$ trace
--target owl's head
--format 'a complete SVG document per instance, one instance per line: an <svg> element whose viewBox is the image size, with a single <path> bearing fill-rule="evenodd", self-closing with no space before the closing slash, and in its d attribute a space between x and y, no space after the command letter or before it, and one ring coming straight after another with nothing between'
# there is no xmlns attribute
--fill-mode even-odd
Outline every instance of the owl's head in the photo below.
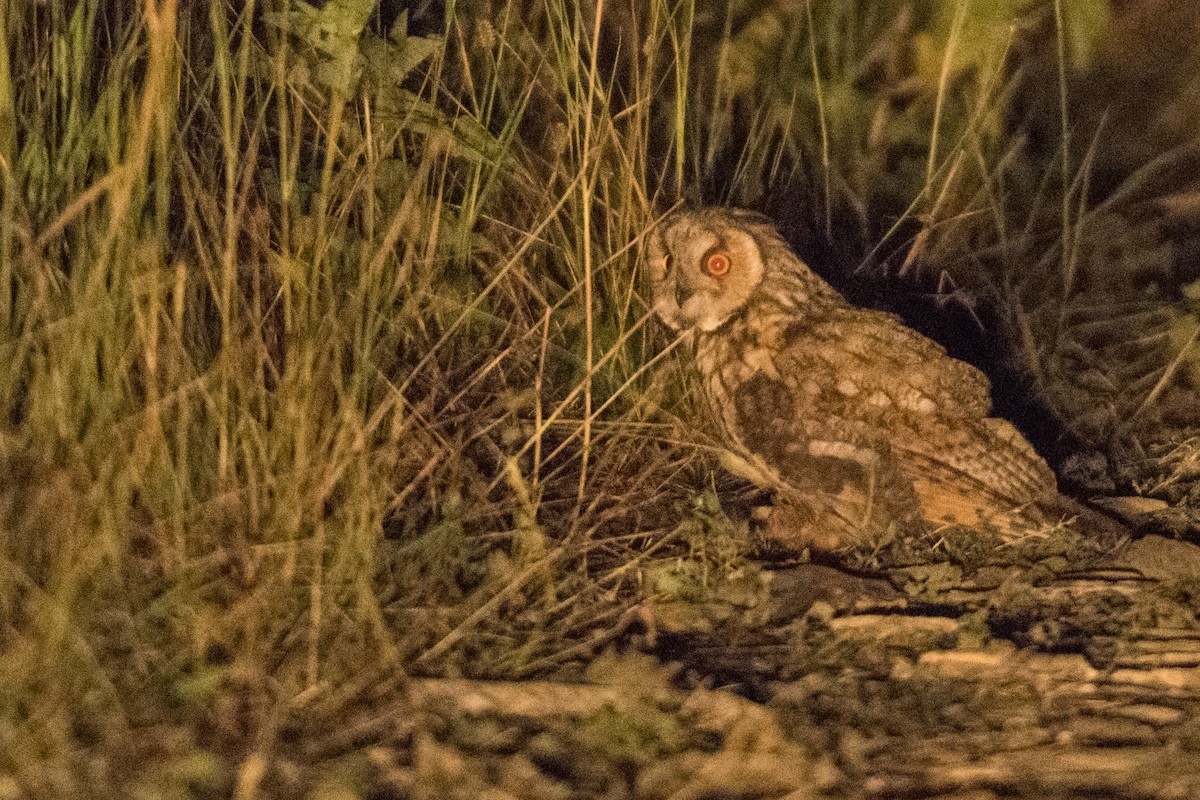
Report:
<svg viewBox="0 0 1200 800"><path fill-rule="evenodd" d="M704 332L714 332L743 308L763 280L768 268L761 244L765 239L779 239L767 218L752 212L723 208L707 208L674 212L663 219L649 237L648 257L651 274L655 311L668 326L679 331L698 330Z"/></svg>

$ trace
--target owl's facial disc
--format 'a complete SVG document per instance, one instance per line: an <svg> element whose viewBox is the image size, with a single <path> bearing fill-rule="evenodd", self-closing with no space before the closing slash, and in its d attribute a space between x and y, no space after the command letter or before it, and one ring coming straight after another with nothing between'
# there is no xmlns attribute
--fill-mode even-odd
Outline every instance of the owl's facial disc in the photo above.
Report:
<svg viewBox="0 0 1200 800"><path fill-rule="evenodd" d="M763 268L759 248L753 237L743 231L728 227L714 225L704 217L681 212L665 222L651 239L649 256L655 300L655 311L668 326L679 331L698 330L704 332L715 331L740 310L762 278Z"/></svg>

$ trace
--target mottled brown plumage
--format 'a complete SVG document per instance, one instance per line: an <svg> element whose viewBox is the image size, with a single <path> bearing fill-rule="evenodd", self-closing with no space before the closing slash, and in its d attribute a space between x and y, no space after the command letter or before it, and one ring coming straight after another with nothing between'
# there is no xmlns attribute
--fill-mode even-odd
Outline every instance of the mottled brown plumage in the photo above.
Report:
<svg viewBox="0 0 1200 800"><path fill-rule="evenodd" d="M939 345L904 326L892 315L852 307L793 254L768 220L751 212L714 208L672 213L651 232L649 250L656 313L673 329L694 334L696 366L730 452L732 469L777 494L768 535L790 546L840 547L921 521L989 524L1008 534L1042 524L1057 495L1053 472L1009 422L990 416L989 382L975 367L949 357Z"/></svg>

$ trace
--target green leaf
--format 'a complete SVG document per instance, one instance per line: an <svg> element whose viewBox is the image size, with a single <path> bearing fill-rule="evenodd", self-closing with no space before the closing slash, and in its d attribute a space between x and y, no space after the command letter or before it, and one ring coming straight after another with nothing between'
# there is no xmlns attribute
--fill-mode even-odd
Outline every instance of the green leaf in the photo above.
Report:
<svg viewBox="0 0 1200 800"><path fill-rule="evenodd" d="M343 95L350 94L355 90L362 75L363 57L359 49L359 42L367 21L375 7L375 0L332 0L319 10L301 0L297 0L292 11L267 13L265 20L300 39L313 51L312 73L317 82Z"/></svg>
<svg viewBox="0 0 1200 800"><path fill-rule="evenodd" d="M398 43L374 37L368 37L361 43L361 51L373 80L381 87L396 87L406 78L423 62L441 50L444 42L438 37L407 37Z"/></svg>
<svg viewBox="0 0 1200 800"><path fill-rule="evenodd" d="M441 37L410 37L407 33L407 10L403 10L389 31L388 38L395 46L393 51L396 57L396 70L405 77L422 62L440 50L444 44Z"/></svg>

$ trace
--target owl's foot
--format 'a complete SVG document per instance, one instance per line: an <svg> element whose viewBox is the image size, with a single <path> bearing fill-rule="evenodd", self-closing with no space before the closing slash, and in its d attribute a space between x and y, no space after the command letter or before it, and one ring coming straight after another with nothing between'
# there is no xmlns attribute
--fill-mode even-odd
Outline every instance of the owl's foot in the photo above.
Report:
<svg viewBox="0 0 1200 800"><path fill-rule="evenodd" d="M751 530L757 549L768 556L799 553L809 549L826 552L836 551L862 542L864 537L848 527L841 527L826 519L822 519L809 508L782 500L777 497L772 505L757 506L751 510Z"/></svg>

